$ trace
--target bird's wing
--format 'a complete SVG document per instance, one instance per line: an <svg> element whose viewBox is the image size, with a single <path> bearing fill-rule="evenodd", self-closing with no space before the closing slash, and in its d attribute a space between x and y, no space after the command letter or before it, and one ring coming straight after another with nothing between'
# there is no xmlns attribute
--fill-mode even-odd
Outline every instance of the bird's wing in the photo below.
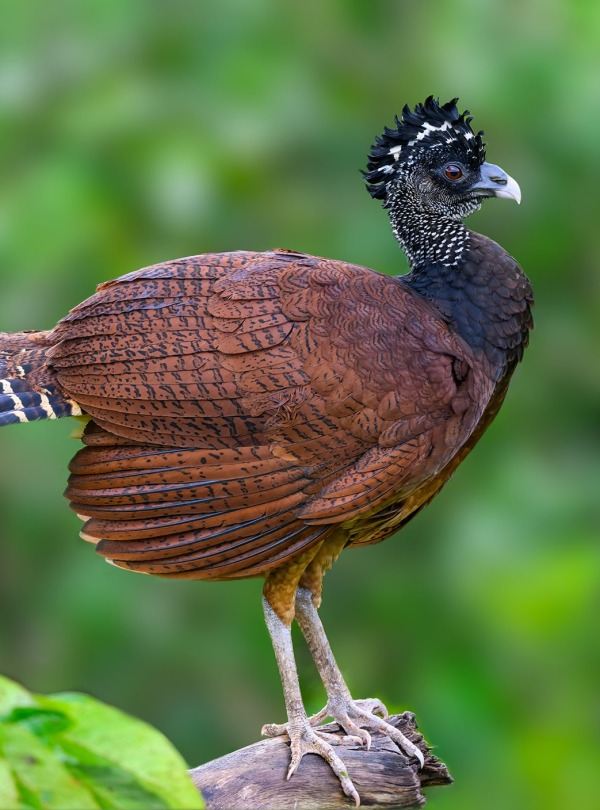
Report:
<svg viewBox="0 0 600 810"><path fill-rule="evenodd" d="M444 467L473 432L492 395L494 384L485 372L481 359L447 326L436 309L400 281L359 267L324 261L305 276L289 271L281 276L280 284L285 293L284 306L292 318L308 314L304 370L310 375L310 387L321 397L326 417L334 419L346 437L363 443L362 452L353 458L347 455L345 465L299 509L300 518L315 523L343 522L376 509L391 496L399 497L432 478Z"/></svg>
<svg viewBox="0 0 600 810"><path fill-rule="evenodd" d="M74 509L88 518L84 531L88 539L101 541L99 550L123 566L165 575L228 578L263 572L320 541L333 524L377 506L393 491L411 488L437 472L469 436L491 393L467 347L451 333L432 307L397 281L351 265L283 251L260 254L238 253L200 256L148 268L108 284L69 314L46 339L52 344L49 355L61 387L91 415L96 426L86 434L87 447L74 459L68 493Z"/></svg>

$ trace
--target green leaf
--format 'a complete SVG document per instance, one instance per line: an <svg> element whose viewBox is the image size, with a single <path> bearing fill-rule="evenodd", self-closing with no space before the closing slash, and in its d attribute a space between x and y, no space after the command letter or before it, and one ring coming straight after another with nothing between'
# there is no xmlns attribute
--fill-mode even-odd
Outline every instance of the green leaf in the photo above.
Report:
<svg viewBox="0 0 600 810"><path fill-rule="evenodd" d="M16 724L5 724L0 731L0 742L4 756L12 771L16 782L25 789L27 797L35 798L36 806L45 810L95 810L100 807L87 787L82 786L57 757L52 750L27 729Z"/></svg>
<svg viewBox="0 0 600 810"><path fill-rule="evenodd" d="M28 706L35 706L36 702L33 696L26 689L10 679L0 676L0 719L4 717L11 712L14 708Z"/></svg>
<svg viewBox="0 0 600 810"><path fill-rule="evenodd" d="M49 738L56 734L66 731L72 724L71 719L64 713L35 707L18 707L13 709L11 713L4 718L4 722L9 723L16 723L29 730L37 736L43 738Z"/></svg>
<svg viewBox="0 0 600 810"><path fill-rule="evenodd" d="M184 760L161 733L145 723L82 694L68 693L44 698L45 705L71 717L75 724L63 736L64 743L72 743L70 751L78 750L81 758L84 752L90 756L89 765L102 767L108 762L115 773L122 770L123 763L127 762L127 772L135 777L139 785L164 800L164 808L189 808L202 807L198 800L198 794L187 772Z"/></svg>
<svg viewBox="0 0 600 810"><path fill-rule="evenodd" d="M106 810L168 810L172 808L203 808L203 803L188 774L183 759L162 734L145 723L82 694L70 693L48 696L34 696L16 684L0 676L0 807L18 810L46 810L77 808L102 808Z"/></svg>
<svg viewBox="0 0 600 810"><path fill-rule="evenodd" d="M11 768L8 762L0 757L0 806L5 810L19 810L22 806L20 802L18 788Z"/></svg>

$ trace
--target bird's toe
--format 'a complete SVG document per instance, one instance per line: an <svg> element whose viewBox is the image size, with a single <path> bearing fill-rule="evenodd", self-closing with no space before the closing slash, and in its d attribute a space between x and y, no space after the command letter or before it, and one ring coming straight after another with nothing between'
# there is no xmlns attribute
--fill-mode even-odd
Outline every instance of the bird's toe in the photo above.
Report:
<svg viewBox="0 0 600 810"><path fill-rule="evenodd" d="M335 743L333 739L334 735L329 735L325 740L325 734L317 731L307 721L290 732L291 746L291 760L287 775L287 779L291 778L296 772L304 755L310 753L319 755L327 762L339 780L344 794L355 801L357 808L360 804L360 798L349 776L343 761L332 748L332 744L341 744L345 738L339 738Z"/></svg>
<svg viewBox="0 0 600 810"><path fill-rule="evenodd" d="M349 700L345 699L329 701L329 714L344 730L348 735L360 736L368 750L371 744L371 733L379 733L391 739L407 756L416 758L421 769L424 765L424 756L420 749L397 728L385 719L389 716L385 705L377 699Z"/></svg>

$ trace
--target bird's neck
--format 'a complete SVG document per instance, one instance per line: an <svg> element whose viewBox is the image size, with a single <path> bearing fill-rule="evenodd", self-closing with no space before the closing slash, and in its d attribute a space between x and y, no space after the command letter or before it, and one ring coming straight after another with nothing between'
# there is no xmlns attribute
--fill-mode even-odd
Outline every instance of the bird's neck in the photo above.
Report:
<svg viewBox="0 0 600 810"><path fill-rule="evenodd" d="M415 265L410 273L401 277L402 282L427 299L438 311L454 332L464 339L475 352L485 358L490 376L498 381L512 370L521 357L528 340L528 332L532 325L531 313L532 295L529 281L517 263L495 242L462 226L465 232L461 256L455 265L438 260Z"/></svg>
<svg viewBox="0 0 600 810"><path fill-rule="evenodd" d="M461 261L469 246L469 231L462 222L422 208L408 195L395 197L389 204L389 212L392 229L404 252L412 269L437 263L446 267L456 267Z"/></svg>

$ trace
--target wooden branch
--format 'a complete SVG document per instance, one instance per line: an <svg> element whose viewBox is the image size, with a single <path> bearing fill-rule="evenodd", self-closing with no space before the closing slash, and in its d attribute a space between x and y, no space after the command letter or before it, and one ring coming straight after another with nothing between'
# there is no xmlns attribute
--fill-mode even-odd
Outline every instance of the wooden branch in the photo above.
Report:
<svg viewBox="0 0 600 810"><path fill-rule="evenodd" d="M305 756L296 774L287 782L286 775L289 763L289 737L265 739L189 771L196 786L201 791L209 810L272 810L334 810L353 807L353 802L344 795L337 779L325 761L313 754ZM374 808L418 808L426 804L421 788L452 783L452 779L443 763L433 756L417 728L413 714L406 712L388 719L422 750L426 763L422 770L408 760L389 739L378 734L373 736L371 750L341 746L337 749L361 798L361 805ZM333 723L321 728L341 733L340 727Z"/></svg>

